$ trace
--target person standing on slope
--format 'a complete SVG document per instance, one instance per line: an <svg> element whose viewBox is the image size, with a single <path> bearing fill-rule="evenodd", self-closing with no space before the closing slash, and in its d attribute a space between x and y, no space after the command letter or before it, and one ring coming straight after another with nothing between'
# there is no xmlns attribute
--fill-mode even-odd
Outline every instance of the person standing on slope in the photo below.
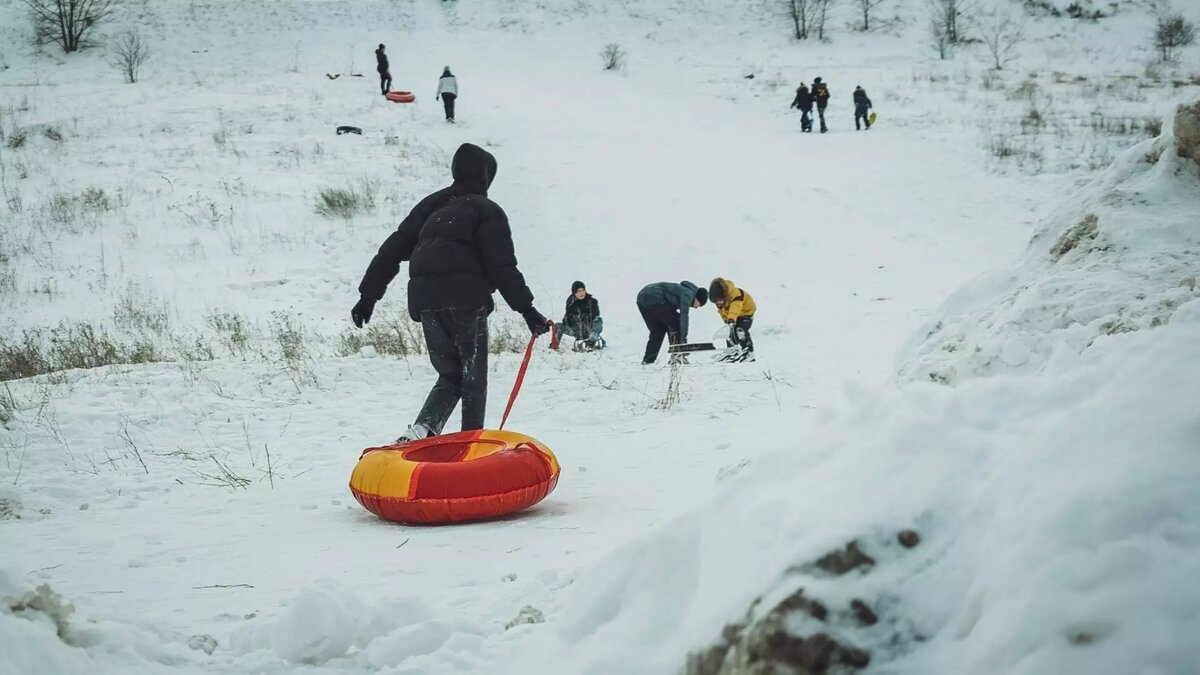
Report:
<svg viewBox="0 0 1200 675"><path fill-rule="evenodd" d="M445 66L438 85L437 96L443 103L447 122L455 123L455 103L458 93L456 77L452 74L449 66Z"/></svg>
<svg viewBox="0 0 1200 675"><path fill-rule="evenodd" d="M392 82L390 72L389 63L384 44L380 43L375 52L377 60L377 71L380 77L380 84L383 96L389 93Z"/></svg>
<svg viewBox="0 0 1200 675"><path fill-rule="evenodd" d="M549 331L551 322L533 307L533 297L518 267L506 212L486 195L498 169L494 156L477 146L465 142L456 150L451 167L453 183L421 200L377 251L359 285L360 299L350 313L357 328L369 323L373 309L399 271L400 262L409 261L408 310L411 318L420 322L429 357L438 377L414 422L395 442L402 443L440 434L458 402L462 403L462 431L484 428L488 370L488 316L494 309L492 293L498 289L509 307L521 314L535 337Z"/></svg>
<svg viewBox="0 0 1200 675"><path fill-rule="evenodd" d="M812 95L814 99L820 122L820 132L825 134L828 130L825 118L825 111L830 99L830 93L827 86L819 76L814 81L812 88Z"/></svg>
<svg viewBox="0 0 1200 675"><path fill-rule="evenodd" d="M812 128L812 123L811 114L813 107L814 100L807 85L802 82L796 91L796 95L791 105L791 109L799 109L802 113L801 123L802 125L802 132L811 132Z"/></svg>
<svg viewBox="0 0 1200 675"><path fill-rule="evenodd" d="M755 361L753 343L749 333L757 307L750 294L739 288L731 281L718 277L710 283L708 294L729 329L729 335L727 339L727 352L718 360L736 362Z"/></svg>
<svg viewBox="0 0 1200 675"><path fill-rule="evenodd" d="M855 108L855 120L856 130L861 130L860 121L865 125L867 131L870 127L870 120L868 114L868 110L873 107L871 102L866 93L861 86L856 86L853 95L853 100Z"/></svg>
<svg viewBox="0 0 1200 675"><path fill-rule="evenodd" d="M686 342L688 333L688 314L690 309L702 307L707 301L708 292L687 280L679 283L665 282L652 283L642 288L637 297L637 306L649 331L649 335L642 364L647 365L654 363L661 349L664 337L668 337L670 344ZM679 353L670 358L671 363L684 361Z"/></svg>

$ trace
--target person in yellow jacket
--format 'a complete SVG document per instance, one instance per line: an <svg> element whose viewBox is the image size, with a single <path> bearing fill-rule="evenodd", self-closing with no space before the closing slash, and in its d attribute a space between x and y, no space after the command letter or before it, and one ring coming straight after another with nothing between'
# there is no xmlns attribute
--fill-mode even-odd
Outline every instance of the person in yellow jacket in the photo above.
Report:
<svg viewBox="0 0 1200 675"><path fill-rule="evenodd" d="M712 280L709 289L709 297L717 308L722 319L729 327L729 336L727 340L728 352L718 360L727 361L755 361L750 330L756 310L756 306L750 294L737 287L732 281L718 277Z"/></svg>

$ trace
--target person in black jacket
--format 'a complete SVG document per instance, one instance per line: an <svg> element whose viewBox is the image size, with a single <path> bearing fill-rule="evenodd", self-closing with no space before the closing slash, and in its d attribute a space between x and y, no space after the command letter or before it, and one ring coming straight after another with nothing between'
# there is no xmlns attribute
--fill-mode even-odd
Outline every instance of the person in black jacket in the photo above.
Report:
<svg viewBox="0 0 1200 675"><path fill-rule="evenodd" d="M812 123L811 114L813 107L814 99L806 84L801 83L796 92L796 96L791 105L791 109L799 109L802 113L801 124L802 122L802 132L811 132L812 128Z"/></svg>
<svg viewBox="0 0 1200 675"><path fill-rule="evenodd" d="M812 94L817 110L820 122L820 132L825 134L828 130L825 119L825 111L830 98L830 93L827 86L820 77L816 77L812 86Z"/></svg>
<svg viewBox="0 0 1200 675"><path fill-rule="evenodd" d="M687 280L678 283L662 282L649 284L640 290L635 301L649 332L642 365L655 363L665 336L671 345L687 341L689 325L688 310L702 307L708 300L708 291ZM673 354L670 359L670 363L686 362L686 354Z"/></svg>
<svg viewBox="0 0 1200 675"><path fill-rule="evenodd" d="M356 326L361 327L371 319L373 309L399 271L400 262L409 261L408 310L411 318L420 322L431 362L439 376L414 422L396 442L405 442L440 434L457 403L462 401L462 430L483 429L487 389L488 340L488 316L494 309L493 292L498 289L509 306L522 315L534 336L548 332L551 323L533 307L533 297L517 265L509 223L504 211L486 195L498 169L494 156L477 146L465 142L457 149L451 164L453 184L422 199L378 250L359 285L360 299L350 313Z"/></svg>
<svg viewBox="0 0 1200 675"><path fill-rule="evenodd" d="M861 130L860 121L864 124L868 131L870 127L870 122L867 110L873 107L871 102L866 93L861 86L856 86L853 95L853 100L855 108L855 118L856 130Z"/></svg>
<svg viewBox="0 0 1200 675"><path fill-rule="evenodd" d="M377 59L377 71L380 77L380 84L383 96L389 93L392 82L390 71L388 58L385 51L385 45L381 43L375 51Z"/></svg>
<svg viewBox="0 0 1200 675"><path fill-rule="evenodd" d="M604 348L605 342L600 334L603 328L603 323L598 302L595 297L588 293L585 284L581 281L575 281L572 285L572 292L566 301L564 318L558 326L559 333L575 338L575 350L590 350Z"/></svg>

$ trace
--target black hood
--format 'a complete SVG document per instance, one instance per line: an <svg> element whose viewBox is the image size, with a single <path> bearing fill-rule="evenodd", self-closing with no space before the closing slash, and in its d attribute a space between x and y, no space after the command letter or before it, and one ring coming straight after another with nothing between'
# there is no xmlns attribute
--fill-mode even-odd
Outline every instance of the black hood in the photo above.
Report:
<svg viewBox="0 0 1200 675"><path fill-rule="evenodd" d="M453 158L451 168L454 185L464 191L486 195L487 191L495 177L497 170L497 162L493 155L478 146L468 143L463 143L458 149Z"/></svg>

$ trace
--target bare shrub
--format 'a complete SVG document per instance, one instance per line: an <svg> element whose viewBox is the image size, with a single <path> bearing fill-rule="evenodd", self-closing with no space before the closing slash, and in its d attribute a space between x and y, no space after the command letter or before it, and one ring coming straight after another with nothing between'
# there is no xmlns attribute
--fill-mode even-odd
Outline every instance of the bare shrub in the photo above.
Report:
<svg viewBox="0 0 1200 675"><path fill-rule="evenodd" d="M385 317L381 320L372 321L367 330L367 341L380 354L403 357L410 355L423 353L424 347L424 340L419 323L411 320L405 316L398 317Z"/></svg>
<svg viewBox="0 0 1200 675"><path fill-rule="evenodd" d="M57 225L70 226L76 224L79 216L79 199L74 195L63 193L51 195L44 208L45 213L49 220Z"/></svg>
<svg viewBox="0 0 1200 675"><path fill-rule="evenodd" d="M209 315L207 319L209 324L219 335L221 341L233 356L245 358L250 349L250 334L246 322L241 315L229 312L220 312Z"/></svg>
<svg viewBox="0 0 1200 675"><path fill-rule="evenodd" d="M523 352L528 344L530 334L525 322L506 317L492 322L489 328L489 352L493 354L508 353L518 353Z"/></svg>
<svg viewBox="0 0 1200 675"><path fill-rule="evenodd" d="M652 407L661 410L669 410L682 400L682 386L683 374L685 367L682 360L670 364L667 386L662 397L655 401Z"/></svg>
<svg viewBox="0 0 1200 675"><path fill-rule="evenodd" d="M1153 36L1155 49L1159 52L1160 62L1170 62L1175 60L1177 50L1194 42L1197 35L1197 28L1195 24L1189 21L1181 14L1172 12L1168 3L1163 2L1156 6L1156 23Z"/></svg>
<svg viewBox="0 0 1200 675"><path fill-rule="evenodd" d="M318 383L312 368L313 361L308 345L308 340L302 325L291 315L280 311L272 312L271 335L279 350L279 357L297 389L301 389L304 385Z"/></svg>
<svg viewBox="0 0 1200 675"><path fill-rule="evenodd" d="M930 44L938 54L940 60L945 60L950 56L952 47L943 24L935 17L930 20Z"/></svg>
<svg viewBox="0 0 1200 675"><path fill-rule="evenodd" d="M359 213L373 211L375 207L376 192L378 187L378 183L367 180L361 184L361 191L354 188L325 188L320 190L314 212L324 216L348 219Z"/></svg>
<svg viewBox="0 0 1200 675"><path fill-rule="evenodd" d="M86 210L97 213L111 211L113 207L113 203L108 194L102 189L90 187L84 190L80 195L81 206Z"/></svg>
<svg viewBox="0 0 1200 675"><path fill-rule="evenodd" d="M815 25L820 8L818 0L782 0L782 6L786 15L792 24L794 38L798 40L808 39Z"/></svg>
<svg viewBox="0 0 1200 675"><path fill-rule="evenodd" d="M0 380L21 379L64 370L94 368L109 365L160 362L170 360L145 338L123 343L113 339L102 329L85 322L70 324L64 322L55 328L46 330L26 330L18 340L0 337Z"/></svg>
<svg viewBox="0 0 1200 675"><path fill-rule="evenodd" d="M9 136L6 142L7 147L11 149L19 149L25 146L28 139L28 131L25 129L16 129Z"/></svg>
<svg viewBox="0 0 1200 675"><path fill-rule="evenodd" d="M1019 15L1003 12L997 12L988 16L980 26L981 37L992 59L994 70L1000 70L1015 57L1016 48L1025 40L1026 34L1025 26Z"/></svg>
<svg viewBox="0 0 1200 675"><path fill-rule="evenodd" d="M958 45L966 40L966 27L970 20L970 15L976 8L974 0L928 0L931 14L931 19L935 27L935 35L940 35L948 45Z"/></svg>
<svg viewBox="0 0 1200 675"><path fill-rule="evenodd" d="M0 250L0 295L15 293L17 288L16 281L16 271L11 258Z"/></svg>
<svg viewBox="0 0 1200 675"><path fill-rule="evenodd" d="M601 50L600 54L602 61L605 70L619 70L623 67L626 54L616 43L609 43Z"/></svg>
<svg viewBox="0 0 1200 675"><path fill-rule="evenodd" d="M85 39L88 32L111 15L113 7L113 0L20 0L29 11L34 31L35 43L39 46L50 44L57 44L67 53L75 52L86 45Z"/></svg>
<svg viewBox="0 0 1200 675"><path fill-rule="evenodd" d="M117 328L128 332L149 333L162 337L168 333L170 326L170 311L166 302L154 297L146 290L131 282L118 299L113 312L113 320Z"/></svg>
<svg viewBox="0 0 1200 675"><path fill-rule="evenodd" d="M56 126L48 126L43 129L43 134L47 139L57 143L60 143L64 141L64 136L60 128Z"/></svg>
<svg viewBox="0 0 1200 675"><path fill-rule="evenodd" d="M865 32L871 30L871 19L872 11L885 0L856 0L855 2L858 12L861 16L861 22L858 27L860 31Z"/></svg>
<svg viewBox="0 0 1200 675"><path fill-rule="evenodd" d="M131 30L123 33L117 38L112 48L112 65L122 73L127 83L136 83L138 78L141 66L149 59L150 55L149 47L138 32Z"/></svg>
<svg viewBox="0 0 1200 675"><path fill-rule="evenodd" d="M0 390L0 425L7 425L15 419L18 407L14 396L9 386L5 383L1 392ZM2 507L0 507L0 519L3 519L2 512Z"/></svg>

